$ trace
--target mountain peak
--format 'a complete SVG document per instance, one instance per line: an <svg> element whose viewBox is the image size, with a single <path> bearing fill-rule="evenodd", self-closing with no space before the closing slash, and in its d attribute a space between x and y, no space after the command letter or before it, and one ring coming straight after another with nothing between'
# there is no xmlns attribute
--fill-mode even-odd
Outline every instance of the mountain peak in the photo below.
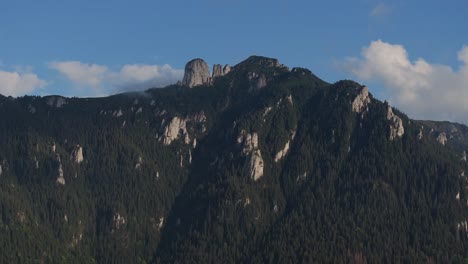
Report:
<svg viewBox="0 0 468 264"><path fill-rule="evenodd" d="M204 85L209 83L210 81L210 74L209 70L208 65L204 60L200 58L196 58L188 62L185 67L185 70L183 79L182 84L191 88L195 86Z"/></svg>
<svg viewBox="0 0 468 264"><path fill-rule="evenodd" d="M284 68L288 68L282 64L278 61L278 59L261 56L253 55L248 58L235 66L236 68L243 67L247 67L252 66L270 68Z"/></svg>

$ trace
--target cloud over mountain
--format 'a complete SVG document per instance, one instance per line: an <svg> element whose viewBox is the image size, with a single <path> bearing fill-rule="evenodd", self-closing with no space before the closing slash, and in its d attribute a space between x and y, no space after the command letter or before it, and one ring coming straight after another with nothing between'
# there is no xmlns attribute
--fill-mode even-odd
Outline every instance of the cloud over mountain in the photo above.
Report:
<svg viewBox="0 0 468 264"><path fill-rule="evenodd" d="M458 53L458 58L461 64L457 70L447 65L432 64L421 58L411 61L406 50L403 46L378 40L372 42L368 47L364 47L360 58L352 57L345 60L342 64L345 70L363 81L374 81L384 86L387 95L392 102L413 117L420 119L427 119L450 120L468 123L468 46L463 46Z"/></svg>
<svg viewBox="0 0 468 264"><path fill-rule="evenodd" d="M0 70L0 94L5 95L14 96L18 96L26 94L30 94L36 89L44 87L47 83L46 81L42 80L35 74L31 72L9 71Z"/></svg>
<svg viewBox="0 0 468 264"><path fill-rule="evenodd" d="M174 69L169 64L159 65L137 64L128 64L121 67L117 72L104 65L83 63L78 61L55 61L49 63L49 68L56 70L74 84L79 89L83 90L90 95L95 95L108 94L118 92L141 90L153 87L161 87L175 83L183 77L183 70Z"/></svg>

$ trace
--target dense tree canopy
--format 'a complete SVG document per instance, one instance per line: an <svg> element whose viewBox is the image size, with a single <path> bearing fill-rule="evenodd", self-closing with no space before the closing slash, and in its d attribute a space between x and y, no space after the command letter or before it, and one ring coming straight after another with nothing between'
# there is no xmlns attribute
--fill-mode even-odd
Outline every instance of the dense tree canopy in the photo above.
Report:
<svg viewBox="0 0 468 264"><path fill-rule="evenodd" d="M20 98L0 97L0 263L300 263L462 263L468 256L468 182L463 173L468 164L460 158L467 145L462 135L443 146L435 139L445 126L436 123L413 121L394 108L392 112L402 119L405 135L390 140L386 104L371 97L365 112L352 111L352 103L362 86L352 81L341 81L334 84L325 83L305 69L271 66L265 57L252 57L237 66L227 75L216 79L212 85L191 88L176 86L93 99L24 96ZM258 151L262 156L263 174L258 180L251 179L249 163L253 154L246 154L242 133L258 135ZM165 146L166 129L175 116L186 120L176 139ZM250 77L252 72L266 76L267 86L259 88ZM82 147L84 160L77 164L72 154L77 145ZM468 131L465 126L457 125L459 132ZM65 185L58 181L61 169ZM289 147L278 160L276 154Z"/></svg>

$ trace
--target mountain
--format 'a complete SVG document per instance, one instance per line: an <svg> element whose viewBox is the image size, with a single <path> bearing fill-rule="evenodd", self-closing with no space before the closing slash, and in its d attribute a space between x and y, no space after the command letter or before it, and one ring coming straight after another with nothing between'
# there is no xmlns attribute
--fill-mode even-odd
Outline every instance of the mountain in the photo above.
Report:
<svg viewBox="0 0 468 264"><path fill-rule="evenodd" d="M375 99L365 86L349 80L328 84L304 68L289 68L270 58L253 56L234 66L214 65L211 76L205 61L198 59L188 62L183 82L167 87L100 98L68 98L57 96L0 97L0 258L2 263L330 263L460 263L468 259L468 181L464 174L467 164L462 152L468 150L466 126L451 123L413 120L387 103Z"/></svg>

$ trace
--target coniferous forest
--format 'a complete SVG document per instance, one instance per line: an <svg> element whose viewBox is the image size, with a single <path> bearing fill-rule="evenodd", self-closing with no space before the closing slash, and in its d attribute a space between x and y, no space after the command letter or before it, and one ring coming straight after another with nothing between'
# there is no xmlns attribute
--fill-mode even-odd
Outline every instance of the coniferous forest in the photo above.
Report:
<svg viewBox="0 0 468 264"><path fill-rule="evenodd" d="M468 262L468 164L463 153L468 150L468 128L464 125L442 122L412 120L397 109L374 98L362 85L348 79L331 84L323 81L306 69L278 65L276 60L262 57L250 57L210 84L190 88L179 85L151 89L138 93L126 93L100 98L77 98L25 96L16 98L0 96L0 263L464 263Z"/></svg>

